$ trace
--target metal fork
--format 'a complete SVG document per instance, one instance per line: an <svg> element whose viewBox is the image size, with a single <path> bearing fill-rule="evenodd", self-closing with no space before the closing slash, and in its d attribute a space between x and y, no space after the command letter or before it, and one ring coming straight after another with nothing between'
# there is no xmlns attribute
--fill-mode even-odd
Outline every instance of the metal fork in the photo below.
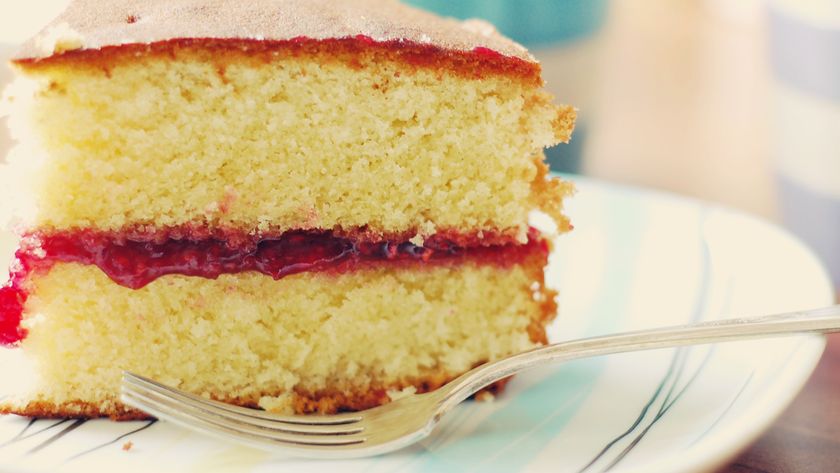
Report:
<svg viewBox="0 0 840 473"><path fill-rule="evenodd" d="M485 386L527 369L551 363L609 354L803 333L824 333L840 332L840 306L753 318L732 319L596 337L548 345L482 365L462 375L436 391L407 397L367 411L326 416L282 416L214 401L180 391L144 377L127 372L123 374L121 399L125 404L201 433L212 435L247 445L281 452L296 456L318 458L354 458L383 454L409 446L429 435L443 416L458 404Z"/></svg>

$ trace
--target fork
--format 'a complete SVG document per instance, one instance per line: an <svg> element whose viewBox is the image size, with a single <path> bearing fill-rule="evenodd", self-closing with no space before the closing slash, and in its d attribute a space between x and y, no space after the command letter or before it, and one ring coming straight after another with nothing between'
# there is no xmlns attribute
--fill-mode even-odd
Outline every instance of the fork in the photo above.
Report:
<svg viewBox="0 0 840 473"><path fill-rule="evenodd" d="M570 341L543 346L474 368L435 391L409 396L366 411L333 415L284 416L222 403L184 392L136 374L124 371L121 386L121 402L164 420L170 421L196 431L251 446L284 453L292 456L316 458L355 458L385 454L408 446L428 436L445 414L483 387L527 369L552 363L611 354L804 333L826 334L840 331L840 305L832 307L760 317L731 319L617 334Z"/></svg>

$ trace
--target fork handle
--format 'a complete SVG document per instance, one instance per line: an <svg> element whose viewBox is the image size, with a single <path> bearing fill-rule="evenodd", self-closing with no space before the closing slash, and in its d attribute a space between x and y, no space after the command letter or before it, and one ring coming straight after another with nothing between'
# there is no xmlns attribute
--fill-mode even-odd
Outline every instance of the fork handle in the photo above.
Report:
<svg viewBox="0 0 840 473"><path fill-rule="evenodd" d="M552 363L610 354L733 341L755 338L767 338L787 335L808 333L821 334L840 332L840 305L830 307L758 317L730 319L602 336L552 344L530 350L498 361L482 365L449 382L440 392L442 397L439 411L441 415L482 388L524 370Z"/></svg>

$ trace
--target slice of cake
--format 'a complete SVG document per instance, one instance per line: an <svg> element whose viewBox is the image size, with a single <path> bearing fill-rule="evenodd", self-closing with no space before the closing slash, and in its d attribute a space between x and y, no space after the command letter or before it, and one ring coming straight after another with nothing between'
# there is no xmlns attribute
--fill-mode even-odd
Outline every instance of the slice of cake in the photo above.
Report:
<svg viewBox="0 0 840 473"><path fill-rule="evenodd" d="M145 415L118 402L120 371L130 370L191 392L240 405L300 413L364 409L387 402L394 393L430 391L477 365L546 343L545 325L555 317L554 293L543 284L550 243L528 224L529 213L540 209L554 218L561 233L571 228L560 207L571 186L546 176L542 148L570 139L575 109L554 105L542 86L539 63L522 48L483 23L442 19L389 0L148 0L78 0L39 35L24 45L14 62L20 77L7 95L13 106L12 129L20 141L2 172L4 201L15 206L15 227L21 238L9 282L0 292L0 344L23 352L36 373L36 382L0 406L0 412L36 416L138 418Z"/></svg>

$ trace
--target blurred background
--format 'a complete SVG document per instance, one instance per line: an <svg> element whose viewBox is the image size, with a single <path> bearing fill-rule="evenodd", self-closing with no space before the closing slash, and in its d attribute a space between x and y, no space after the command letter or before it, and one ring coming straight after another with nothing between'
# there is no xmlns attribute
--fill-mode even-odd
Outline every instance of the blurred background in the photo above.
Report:
<svg viewBox="0 0 840 473"><path fill-rule="evenodd" d="M679 193L735 207L788 225L822 255L840 288L840 0L404 0L409 3L459 18L482 17L497 25L502 32L527 45L542 62L548 86L561 101L579 107L579 125L572 142L547 151L553 169ZM0 19L0 58L10 55L17 43L31 35L61 10L68 0L39 0L28 6L15 2ZM0 151L9 145L5 129L0 125ZM0 66L0 83L9 79L9 70Z"/></svg>
<svg viewBox="0 0 840 473"><path fill-rule="evenodd" d="M675 192L741 209L783 223L806 240L827 263L840 289L840 0L408 0L413 4L461 18L481 17L494 23L502 32L527 45L542 62L548 87L562 101L579 107L579 126L571 143L547 151L552 169Z"/></svg>

